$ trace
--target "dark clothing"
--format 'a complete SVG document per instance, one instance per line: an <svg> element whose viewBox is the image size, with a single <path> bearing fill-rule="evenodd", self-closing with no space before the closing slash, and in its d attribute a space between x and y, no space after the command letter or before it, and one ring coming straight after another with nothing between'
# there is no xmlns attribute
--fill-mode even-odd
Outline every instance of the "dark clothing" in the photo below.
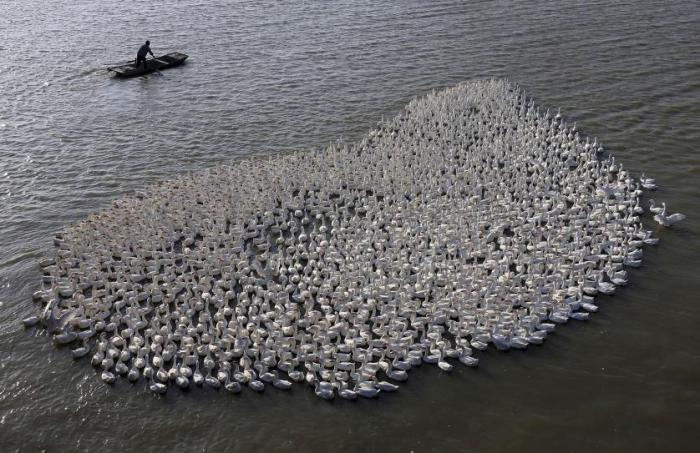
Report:
<svg viewBox="0 0 700 453"><path fill-rule="evenodd" d="M141 57L145 59L145 58L149 52L152 56L154 56L149 46L150 45L145 44L140 47L140 48L137 54L137 57Z"/></svg>
<svg viewBox="0 0 700 453"><path fill-rule="evenodd" d="M138 68L140 65L142 61L145 69L146 66L146 57L149 52L152 56L154 56L149 46L150 45L145 44L143 45L142 45L138 51L135 66Z"/></svg>

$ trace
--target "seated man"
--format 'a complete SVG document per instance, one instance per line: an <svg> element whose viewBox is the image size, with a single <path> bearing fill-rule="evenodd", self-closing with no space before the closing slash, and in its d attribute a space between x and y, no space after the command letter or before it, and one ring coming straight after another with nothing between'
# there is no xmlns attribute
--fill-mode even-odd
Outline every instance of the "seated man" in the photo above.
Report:
<svg viewBox="0 0 700 453"><path fill-rule="evenodd" d="M142 61L145 68L146 68L146 57L149 52L153 58L154 56L150 48L150 41L147 40L144 45L142 45L138 51L135 66L138 68Z"/></svg>

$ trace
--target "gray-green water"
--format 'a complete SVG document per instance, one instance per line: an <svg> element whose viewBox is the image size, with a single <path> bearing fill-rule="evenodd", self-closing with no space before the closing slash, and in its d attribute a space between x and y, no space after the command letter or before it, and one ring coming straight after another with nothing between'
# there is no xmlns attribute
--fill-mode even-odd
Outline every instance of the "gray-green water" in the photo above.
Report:
<svg viewBox="0 0 700 453"><path fill-rule="evenodd" d="M700 4L692 1L572 2L264 1L258 2L174 0L143 2L4 0L0 5L0 287L0 451L164 451L542 451L696 451L700 446L700 343L696 334L700 316L699 252L700 40ZM556 107L586 135L596 136L633 174L648 173L662 186L652 197L689 216L673 230L659 230L660 246L646 249L643 267L630 271L631 285L600 301L601 311L586 324L567 324L541 346L505 353L487 351L477 369L458 368L449 375L427 365L415 371L399 392L374 401L322 401L307 387L297 386L290 392L233 395L198 389L185 393L172 388L164 399L124 382L108 388L86 361L73 362L67 349L56 349L47 337L21 327L20 320L33 311L31 296L40 279L36 259L51 250L52 233L104 207L120 195L158 180L246 155L306 149L337 140L356 141L380 119L398 112L412 97L465 80L484 77L507 77L519 83L542 107ZM150 37L155 54L179 50L192 56L187 65L156 76L124 81L110 79L100 66L132 58L141 41Z"/></svg>

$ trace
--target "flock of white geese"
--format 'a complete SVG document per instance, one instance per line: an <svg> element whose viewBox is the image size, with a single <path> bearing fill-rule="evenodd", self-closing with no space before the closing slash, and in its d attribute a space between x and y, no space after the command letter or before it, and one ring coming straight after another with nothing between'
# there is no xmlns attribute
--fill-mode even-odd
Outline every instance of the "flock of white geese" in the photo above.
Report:
<svg viewBox="0 0 700 453"><path fill-rule="evenodd" d="M257 393L270 386L288 390L294 382L306 382L323 399L369 397L396 390L412 369L428 362L448 372L458 363L477 366L473 351L491 346L502 350L542 343L557 324L586 319L597 310L595 295L612 293L627 282L626 266L640 266L644 245L658 242L641 224L640 194L656 185L650 178L635 179L612 157L603 157L601 144L582 138L556 114L539 111L517 86L502 80L468 82L412 101L405 110L352 146L336 144L322 150L243 160L155 184L70 227L55 237L55 257L42 259L43 289L33 295L41 307L37 315L24 320L26 327L41 324L59 345L70 345L74 358L87 356L107 384L120 377L145 383L152 392L163 393L171 386L205 385L238 393L246 386ZM668 226L682 219L682 214L667 215L665 207L654 209L658 223Z"/></svg>

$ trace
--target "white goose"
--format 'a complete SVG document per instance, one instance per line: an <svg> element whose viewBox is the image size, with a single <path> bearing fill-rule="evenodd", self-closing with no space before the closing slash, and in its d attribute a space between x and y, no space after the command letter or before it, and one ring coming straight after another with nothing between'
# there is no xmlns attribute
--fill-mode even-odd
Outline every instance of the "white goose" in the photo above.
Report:
<svg viewBox="0 0 700 453"><path fill-rule="evenodd" d="M654 217L655 221L665 227L669 227L685 219L687 217L681 213L676 213L669 215L666 214L666 206L665 202L661 204L663 208L661 212L657 213Z"/></svg>
<svg viewBox="0 0 700 453"><path fill-rule="evenodd" d="M506 81L474 81L412 101L398 117L384 122L353 146L337 143L322 150L246 159L163 182L115 201L111 207L67 228L54 239L55 257L40 261L42 287L33 297L42 313L24 320L27 327L41 323L59 344L83 343L71 353L80 357L96 345L91 361L109 381L122 375L134 383L142 375L157 394L174 385L186 390L192 383L239 393L243 385L262 392L266 385L283 390L306 379L320 398L376 398L381 391L395 391L411 369L432 362L445 371L479 364L470 349L525 349L531 344L541 344L558 323L586 319L597 310L593 297L627 282L623 267L641 265L643 246L657 242L643 229L640 184L611 155L601 160L602 144L582 138L557 115L544 114L515 86ZM677 222L682 215L667 216L651 202L651 210L665 226ZM641 187L649 190L656 182L642 175ZM388 381L377 381L381 370Z"/></svg>

